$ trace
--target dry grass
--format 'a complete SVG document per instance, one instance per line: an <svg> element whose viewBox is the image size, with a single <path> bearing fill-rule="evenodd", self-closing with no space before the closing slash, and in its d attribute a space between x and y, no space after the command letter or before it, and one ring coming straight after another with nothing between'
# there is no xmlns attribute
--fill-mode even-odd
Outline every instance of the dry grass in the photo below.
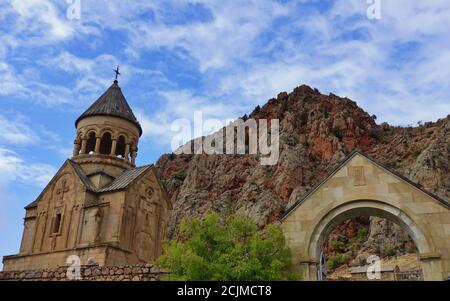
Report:
<svg viewBox="0 0 450 301"><path fill-rule="evenodd" d="M400 256L388 258L383 258L381 264L384 265L397 265L401 272L411 271L420 269L419 261L417 255L413 253L405 254ZM327 279L332 280L342 280L351 279L351 274L350 274L348 265L342 265L335 270L332 274L328 275Z"/></svg>

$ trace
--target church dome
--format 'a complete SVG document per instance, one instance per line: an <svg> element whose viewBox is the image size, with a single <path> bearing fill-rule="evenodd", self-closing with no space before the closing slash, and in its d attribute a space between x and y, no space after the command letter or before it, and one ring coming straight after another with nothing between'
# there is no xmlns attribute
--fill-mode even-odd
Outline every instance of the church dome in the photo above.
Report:
<svg viewBox="0 0 450 301"><path fill-rule="evenodd" d="M76 128L79 121L87 117L96 116L111 116L116 117L127 120L136 125L139 131L139 136L142 135L142 129L140 124L132 111L123 94L116 79L111 86L87 109L84 113L79 116L75 122Z"/></svg>

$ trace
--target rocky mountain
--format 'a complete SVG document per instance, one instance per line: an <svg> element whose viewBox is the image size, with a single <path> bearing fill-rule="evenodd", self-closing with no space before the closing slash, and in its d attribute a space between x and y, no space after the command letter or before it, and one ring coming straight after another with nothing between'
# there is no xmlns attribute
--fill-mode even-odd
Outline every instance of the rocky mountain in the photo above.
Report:
<svg viewBox="0 0 450 301"><path fill-rule="evenodd" d="M416 126L402 127L376 123L376 117L364 111L354 101L333 94L323 95L318 90L303 85L296 88L290 93L282 92L261 107L257 106L247 118L262 119L271 119L278 118L280 122L280 156L277 164L272 166L259 165L259 155L183 155L165 154L157 161L156 166L160 173L174 207L169 236L175 233L178 223L185 217L200 216L210 209L225 215L232 212L244 213L261 225L278 220L285 210L323 178L353 150L357 148L394 170L444 198L450 198L450 115L435 122L420 123Z"/></svg>

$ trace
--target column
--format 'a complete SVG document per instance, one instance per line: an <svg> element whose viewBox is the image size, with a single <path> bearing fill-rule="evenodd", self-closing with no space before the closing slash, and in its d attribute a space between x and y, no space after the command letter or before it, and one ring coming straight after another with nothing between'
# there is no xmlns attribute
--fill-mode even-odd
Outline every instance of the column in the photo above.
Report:
<svg viewBox="0 0 450 301"><path fill-rule="evenodd" d="M125 149L125 158L128 162L129 161L130 145L131 144L126 144Z"/></svg>
<svg viewBox="0 0 450 301"><path fill-rule="evenodd" d="M80 142L79 140L75 140L74 142L73 157L74 157L78 156L80 149Z"/></svg>
<svg viewBox="0 0 450 301"><path fill-rule="evenodd" d="M96 139L95 149L94 152L95 154L99 154L100 150L101 137L97 136Z"/></svg>
<svg viewBox="0 0 450 301"><path fill-rule="evenodd" d="M83 138L82 141L81 146L81 150L80 154L84 154L86 153L86 149L87 139Z"/></svg>
<svg viewBox="0 0 450 301"><path fill-rule="evenodd" d="M117 139L115 138L113 138L112 141L111 153L109 154L112 156L116 156L116 155Z"/></svg>
<svg viewBox="0 0 450 301"><path fill-rule="evenodd" d="M137 152L133 150L131 153L131 164L135 165L135 160L137 156Z"/></svg>

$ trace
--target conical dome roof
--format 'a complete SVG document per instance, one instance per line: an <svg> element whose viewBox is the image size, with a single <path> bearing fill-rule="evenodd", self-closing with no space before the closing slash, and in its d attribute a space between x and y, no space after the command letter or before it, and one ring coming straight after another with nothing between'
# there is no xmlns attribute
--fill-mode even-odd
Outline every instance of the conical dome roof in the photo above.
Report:
<svg viewBox="0 0 450 301"><path fill-rule="evenodd" d="M81 119L92 116L112 116L124 119L130 121L138 127L140 136L142 133L142 129L137 119L133 113L122 92L116 79L111 86L89 107L86 111L77 118L75 125L76 126Z"/></svg>

